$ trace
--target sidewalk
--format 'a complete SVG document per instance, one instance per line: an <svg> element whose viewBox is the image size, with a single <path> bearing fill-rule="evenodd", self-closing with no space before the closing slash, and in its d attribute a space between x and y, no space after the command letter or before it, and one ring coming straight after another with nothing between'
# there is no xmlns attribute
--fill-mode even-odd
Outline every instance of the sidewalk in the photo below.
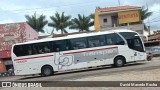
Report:
<svg viewBox="0 0 160 90"><path fill-rule="evenodd" d="M117 73L109 74L111 73L100 75L102 76L89 76L85 78L82 78L74 80L75 81L160 81L160 69L151 69L153 70L148 70L140 71L142 70L136 71L130 71Z"/></svg>
<svg viewBox="0 0 160 90"><path fill-rule="evenodd" d="M160 57L153 57L151 61L154 60L160 60Z"/></svg>

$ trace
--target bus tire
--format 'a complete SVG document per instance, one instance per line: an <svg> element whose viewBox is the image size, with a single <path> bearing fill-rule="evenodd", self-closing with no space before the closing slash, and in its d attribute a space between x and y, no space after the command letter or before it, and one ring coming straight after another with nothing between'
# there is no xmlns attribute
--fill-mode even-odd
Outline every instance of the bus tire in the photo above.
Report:
<svg viewBox="0 0 160 90"><path fill-rule="evenodd" d="M114 60L114 66L116 67L120 67L124 66L125 62L125 58L121 57L116 57Z"/></svg>
<svg viewBox="0 0 160 90"><path fill-rule="evenodd" d="M53 75L53 71L54 73L52 66L46 65L48 66L43 66L41 70L41 75L44 76L49 76Z"/></svg>

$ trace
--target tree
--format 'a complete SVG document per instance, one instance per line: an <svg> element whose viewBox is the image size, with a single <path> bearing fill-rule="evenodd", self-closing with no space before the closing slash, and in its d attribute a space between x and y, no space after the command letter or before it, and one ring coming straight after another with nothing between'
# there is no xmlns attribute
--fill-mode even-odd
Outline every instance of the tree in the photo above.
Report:
<svg viewBox="0 0 160 90"><path fill-rule="evenodd" d="M143 21L152 15L152 12L149 12L147 7L147 9L146 9L143 7L142 6L141 13L141 20ZM144 23L144 29L147 30L149 29L147 27Z"/></svg>
<svg viewBox="0 0 160 90"><path fill-rule="evenodd" d="M49 25L47 26L53 27L54 30L54 27L57 31L60 30L61 30L61 34L66 33L68 33L65 28L69 27L72 23L70 20L71 18L71 16L65 16L63 11L61 15L57 12L56 11L55 16L50 16L50 20L51 18L52 22L47 24Z"/></svg>
<svg viewBox="0 0 160 90"><path fill-rule="evenodd" d="M90 18L94 20L95 16L94 12L93 14L92 12L89 16Z"/></svg>
<svg viewBox="0 0 160 90"><path fill-rule="evenodd" d="M79 14L78 13L78 18L76 18L72 19L72 21L73 25L69 28L72 29L77 29L80 31L78 32L85 31L83 30L89 31L89 27L93 26L94 25L94 21L90 20L92 19L90 15L88 16L84 16L83 14L83 16Z"/></svg>
<svg viewBox="0 0 160 90"><path fill-rule="evenodd" d="M46 16L44 15L43 14L38 17L37 18L36 13L33 14L35 15L29 16L30 15L25 15L25 16L27 20L26 22L34 29L38 32L40 32L44 33L44 28L43 30L44 26L49 22L46 20Z"/></svg>
<svg viewBox="0 0 160 90"><path fill-rule="evenodd" d="M143 7L142 6L141 13L141 20L145 20L146 19L152 15L152 12L149 12L147 7L147 9L146 9Z"/></svg>

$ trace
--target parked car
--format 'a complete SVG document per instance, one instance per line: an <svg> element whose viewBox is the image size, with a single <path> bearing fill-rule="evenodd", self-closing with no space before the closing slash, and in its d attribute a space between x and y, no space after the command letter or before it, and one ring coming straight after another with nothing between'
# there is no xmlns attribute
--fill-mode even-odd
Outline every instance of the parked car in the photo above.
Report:
<svg viewBox="0 0 160 90"><path fill-rule="evenodd" d="M153 56L151 53L147 53L147 60L150 61L152 60Z"/></svg>

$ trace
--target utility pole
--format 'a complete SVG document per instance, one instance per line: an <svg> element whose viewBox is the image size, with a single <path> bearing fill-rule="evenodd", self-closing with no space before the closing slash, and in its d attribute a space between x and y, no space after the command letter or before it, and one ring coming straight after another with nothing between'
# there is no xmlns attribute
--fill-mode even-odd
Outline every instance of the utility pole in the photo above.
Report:
<svg viewBox="0 0 160 90"><path fill-rule="evenodd" d="M118 3L120 7L120 0L118 0Z"/></svg>
<svg viewBox="0 0 160 90"><path fill-rule="evenodd" d="M150 29L150 25L149 16L148 19L148 24L149 22L148 30L148 34L151 35ZM148 11L148 4L146 2L147 9Z"/></svg>
<svg viewBox="0 0 160 90"><path fill-rule="evenodd" d="M150 30L150 24L148 27L148 31L149 35L151 35Z"/></svg>

